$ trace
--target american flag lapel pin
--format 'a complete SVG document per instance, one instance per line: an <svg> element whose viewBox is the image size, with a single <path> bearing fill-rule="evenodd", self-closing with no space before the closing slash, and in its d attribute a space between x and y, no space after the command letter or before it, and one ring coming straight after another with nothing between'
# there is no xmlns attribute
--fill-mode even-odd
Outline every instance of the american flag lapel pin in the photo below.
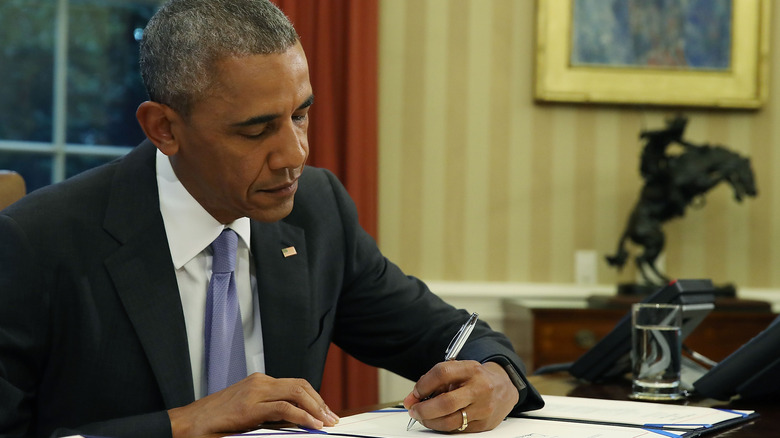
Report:
<svg viewBox="0 0 780 438"><path fill-rule="evenodd" d="M282 249L282 253L285 258L296 255L298 253L297 252L294 246L290 246Z"/></svg>

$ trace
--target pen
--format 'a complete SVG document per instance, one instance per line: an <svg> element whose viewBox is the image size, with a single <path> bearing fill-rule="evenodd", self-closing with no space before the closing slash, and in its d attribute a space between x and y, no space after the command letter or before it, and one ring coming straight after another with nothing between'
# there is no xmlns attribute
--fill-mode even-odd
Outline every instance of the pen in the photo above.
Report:
<svg viewBox="0 0 780 438"><path fill-rule="evenodd" d="M478 313L474 312L456 334L445 351L445 361L449 361L455 359L466 342L476 324L478 317ZM411 418L407 426L407 432L416 423L415 419ZM424 401L434 397L438 394L433 393L421 400Z"/></svg>

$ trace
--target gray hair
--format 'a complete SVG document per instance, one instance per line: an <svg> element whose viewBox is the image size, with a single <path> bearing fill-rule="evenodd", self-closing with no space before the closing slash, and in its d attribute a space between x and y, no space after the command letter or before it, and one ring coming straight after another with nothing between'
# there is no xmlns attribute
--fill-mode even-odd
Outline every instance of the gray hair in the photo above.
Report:
<svg viewBox="0 0 780 438"><path fill-rule="evenodd" d="M284 13L268 0L171 0L159 9L146 26L140 46L140 70L150 100L167 105L185 116L189 115L193 103L204 95L212 83L216 62L229 56L283 53L297 42L299 38L293 26Z"/></svg>

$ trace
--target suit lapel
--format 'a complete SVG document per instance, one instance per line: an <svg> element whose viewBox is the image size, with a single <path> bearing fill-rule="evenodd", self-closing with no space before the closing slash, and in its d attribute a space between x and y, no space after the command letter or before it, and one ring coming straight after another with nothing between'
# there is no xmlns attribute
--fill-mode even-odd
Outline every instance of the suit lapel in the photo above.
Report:
<svg viewBox="0 0 780 438"><path fill-rule="evenodd" d="M173 267L164 234L156 230L150 230L139 238L130 242L106 260L106 266L114 282L115 286L144 349L167 407L171 408L194 402L194 396L187 338L182 309Z"/></svg>
<svg viewBox="0 0 780 438"><path fill-rule="evenodd" d="M310 337L312 325L312 301L308 270L308 258L304 230L280 221L272 224L252 222L252 249L255 259L265 355L266 373L274 377L306 376L310 373L302 356L306 351ZM296 254L285 257L282 249L294 247Z"/></svg>
<svg viewBox="0 0 780 438"><path fill-rule="evenodd" d="M194 395L186 329L174 269L159 207L155 168L155 148L147 140L124 158L113 181L104 227L121 243L121 247L105 262L121 300L145 351L167 408L181 406L194 401Z"/></svg>

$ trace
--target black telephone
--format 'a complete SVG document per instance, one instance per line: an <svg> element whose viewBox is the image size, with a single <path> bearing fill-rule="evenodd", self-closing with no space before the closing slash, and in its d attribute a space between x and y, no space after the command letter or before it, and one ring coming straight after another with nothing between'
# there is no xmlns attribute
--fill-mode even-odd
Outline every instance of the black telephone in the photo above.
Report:
<svg viewBox="0 0 780 438"><path fill-rule="evenodd" d="M716 399L726 400L736 395L740 396L744 399L760 399L780 395L780 316L778 316L767 328L713 367L705 374L693 383L694 388L697 393Z"/></svg>
<svg viewBox="0 0 780 438"><path fill-rule="evenodd" d="M571 364L562 364L568 366L568 370L574 377L591 382L600 381L610 377L623 374L630 371L631 329L631 315L629 311L605 337ZM683 306L683 317L682 338L685 339L714 308L714 288L710 279L678 279L661 288L641 301L648 303L677 303ZM689 390L693 382L708 371L687 357L683 357L682 383L684 389ZM540 374L547 370L540 369L535 373Z"/></svg>

